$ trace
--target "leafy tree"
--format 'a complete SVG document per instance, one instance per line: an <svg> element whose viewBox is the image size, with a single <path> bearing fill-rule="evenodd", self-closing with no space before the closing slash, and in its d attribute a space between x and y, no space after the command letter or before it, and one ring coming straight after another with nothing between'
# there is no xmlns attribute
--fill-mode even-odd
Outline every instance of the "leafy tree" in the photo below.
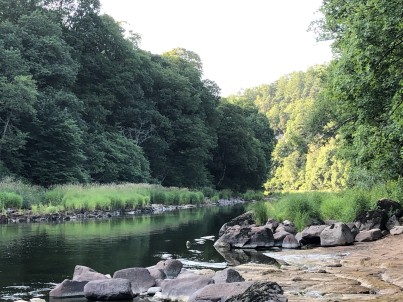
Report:
<svg viewBox="0 0 403 302"><path fill-rule="evenodd" d="M401 71L403 67L403 25L402 21L403 9L399 1L376 0L370 1L351 1L329 0L324 2L321 10L324 15L323 19L318 21L315 28L319 33L321 39L333 39L333 48L336 58L331 64L321 107L327 110L321 113L326 119L322 124L328 126L322 131L341 134L345 147L343 153L344 157L352 162L355 169L364 169L370 174L379 179L388 179L402 176L403 168L403 130L402 125L403 115L402 82Z"/></svg>
<svg viewBox="0 0 403 302"><path fill-rule="evenodd" d="M211 168L214 177L215 183L218 188L229 188L238 191L244 191L249 188L255 189L259 189L267 177L270 166L271 149L273 145L274 138L268 123L257 111L257 109L247 108L243 108L240 106L223 101L219 106L220 116L220 121L217 132L218 138L218 146L215 152L214 161Z"/></svg>

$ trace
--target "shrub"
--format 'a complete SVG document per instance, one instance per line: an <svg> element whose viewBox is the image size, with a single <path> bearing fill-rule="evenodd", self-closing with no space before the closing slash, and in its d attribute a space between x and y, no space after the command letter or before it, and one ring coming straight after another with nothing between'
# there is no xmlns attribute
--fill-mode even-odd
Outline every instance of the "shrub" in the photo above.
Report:
<svg viewBox="0 0 403 302"><path fill-rule="evenodd" d="M247 190L242 196L242 198L248 201L259 201L263 200L264 196L263 191L249 190Z"/></svg>
<svg viewBox="0 0 403 302"><path fill-rule="evenodd" d="M14 208L21 209L23 205L23 197L15 193L11 192L0 192L0 207L3 208Z"/></svg>
<svg viewBox="0 0 403 302"><path fill-rule="evenodd" d="M268 217L267 202L261 201L252 204L248 206L248 210L252 210L254 218L255 218L257 224L262 225L266 223L269 217Z"/></svg>

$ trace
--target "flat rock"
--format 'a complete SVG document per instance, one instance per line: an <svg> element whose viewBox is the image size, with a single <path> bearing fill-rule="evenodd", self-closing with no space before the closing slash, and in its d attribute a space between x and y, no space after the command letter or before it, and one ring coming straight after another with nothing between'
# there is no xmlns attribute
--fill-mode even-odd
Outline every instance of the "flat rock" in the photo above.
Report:
<svg viewBox="0 0 403 302"><path fill-rule="evenodd" d="M369 230L364 230L359 233L355 238L355 241L359 242L363 242L374 241L379 239L383 237L382 232L380 229L373 229Z"/></svg>
<svg viewBox="0 0 403 302"><path fill-rule="evenodd" d="M79 297L84 296L84 286L89 282L87 281L78 281L65 279L62 283L59 284L53 289L49 292L49 297L58 298Z"/></svg>
<svg viewBox="0 0 403 302"><path fill-rule="evenodd" d="M214 283L213 279L203 276L195 275L190 276L176 279L166 279L161 282L161 286L162 290L156 297L163 300L182 301L187 301L195 292L208 285Z"/></svg>
<svg viewBox="0 0 403 302"><path fill-rule="evenodd" d="M245 292L254 282L233 282L235 283L215 284L211 284L201 289L195 293L189 298L188 302L194 302L215 301L227 301L225 300L234 296L239 295Z"/></svg>
<svg viewBox="0 0 403 302"><path fill-rule="evenodd" d="M97 280L89 281L84 287L84 291L85 297L89 300L99 301L124 300L133 299L132 286L130 280L118 278L113 279Z"/></svg>

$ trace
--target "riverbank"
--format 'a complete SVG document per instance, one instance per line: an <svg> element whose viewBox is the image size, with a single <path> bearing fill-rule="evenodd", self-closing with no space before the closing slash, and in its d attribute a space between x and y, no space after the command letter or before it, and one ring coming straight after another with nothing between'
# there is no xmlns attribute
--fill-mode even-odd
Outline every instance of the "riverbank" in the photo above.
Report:
<svg viewBox="0 0 403 302"><path fill-rule="evenodd" d="M230 199L220 199L215 202L209 201L195 205L192 204L176 205L152 204L131 209L126 209L111 211L96 210L92 211L84 211L80 210L70 211L60 211L56 213L52 213L48 214L46 213L41 214L35 213L31 210L20 210L8 209L4 214L0 214L0 224L17 223L29 223L52 222L59 223L69 221L79 221L89 219L106 219L114 217L123 217L137 215L143 215L158 214L166 212L202 207L221 206L230 206L238 204L243 204L248 202L247 200L239 198L232 198Z"/></svg>
<svg viewBox="0 0 403 302"><path fill-rule="evenodd" d="M350 246L322 247L305 250L291 250L264 254L278 260L282 265L246 264L235 267L238 272L248 281L268 280L276 282L283 288L285 296L292 302L312 302L321 301L334 302L339 301L354 302L358 301L397 302L403 301L403 255L402 251L403 241L403 235L390 235L378 241L372 242L356 243Z"/></svg>

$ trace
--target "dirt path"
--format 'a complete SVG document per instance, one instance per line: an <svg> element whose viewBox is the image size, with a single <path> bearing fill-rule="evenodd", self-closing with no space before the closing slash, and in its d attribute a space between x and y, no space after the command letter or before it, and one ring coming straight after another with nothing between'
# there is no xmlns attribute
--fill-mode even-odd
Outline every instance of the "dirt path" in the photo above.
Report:
<svg viewBox="0 0 403 302"><path fill-rule="evenodd" d="M282 286L290 302L323 301L335 302L340 301L372 301L403 302L403 235L392 236L390 235L378 241L367 243L361 243L350 246L323 248L318 248L307 250L293 250L274 253L264 253L283 263L280 267L272 265L252 264L241 265L236 267L246 280L268 280L277 282Z"/></svg>

